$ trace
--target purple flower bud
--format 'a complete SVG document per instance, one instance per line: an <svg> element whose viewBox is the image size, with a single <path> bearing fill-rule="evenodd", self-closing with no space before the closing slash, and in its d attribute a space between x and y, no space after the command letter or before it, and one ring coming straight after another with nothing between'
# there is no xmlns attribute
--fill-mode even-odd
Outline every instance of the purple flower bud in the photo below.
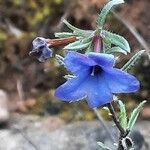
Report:
<svg viewBox="0 0 150 150"><path fill-rule="evenodd" d="M40 62L43 62L49 58L52 57L52 51L48 46L47 41L48 40L42 37L38 37L34 39L32 43L33 47L32 51L30 51L29 55L32 56L36 57Z"/></svg>

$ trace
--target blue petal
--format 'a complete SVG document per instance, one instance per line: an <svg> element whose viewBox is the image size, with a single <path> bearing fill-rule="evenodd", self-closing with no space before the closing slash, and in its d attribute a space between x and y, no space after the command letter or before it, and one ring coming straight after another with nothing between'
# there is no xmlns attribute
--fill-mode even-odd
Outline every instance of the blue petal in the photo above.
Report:
<svg viewBox="0 0 150 150"><path fill-rule="evenodd" d="M76 101L82 99L86 96L86 84L85 86L86 81L88 78L88 76L84 74L83 74L81 75L80 75L74 78L69 80L65 83L56 89L55 94L55 96L59 98L64 101Z"/></svg>
<svg viewBox="0 0 150 150"><path fill-rule="evenodd" d="M104 105L105 104L110 103L112 100L112 96L111 92L109 88L105 82L102 76L94 76L93 78L92 76L88 82L87 88L88 88L87 94L88 96L87 98L88 104L90 108L93 108Z"/></svg>
<svg viewBox="0 0 150 150"><path fill-rule="evenodd" d="M140 85L139 81L133 76L127 73L115 68L103 68L104 72L103 71L103 75L112 93L126 93L135 92L139 89Z"/></svg>
<svg viewBox="0 0 150 150"><path fill-rule="evenodd" d="M98 65L108 67L112 67L114 65L115 61L115 59L113 55L109 54L100 53L90 52L88 55L88 57L95 61Z"/></svg>
<svg viewBox="0 0 150 150"><path fill-rule="evenodd" d="M42 37L38 37L34 39L32 43L33 47L33 51L35 49L38 49L47 45L46 40L46 39Z"/></svg>
<svg viewBox="0 0 150 150"><path fill-rule="evenodd" d="M44 55L45 59L52 57L52 50L46 46L47 47L43 48L43 53L42 54Z"/></svg>
<svg viewBox="0 0 150 150"><path fill-rule="evenodd" d="M72 73L77 74L81 71L85 71L89 70L89 67L92 66L96 65L96 63L85 55L75 52L69 52L65 58L65 60L64 60L66 68L72 72Z"/></svg>
<svg viewBox="0 0 150 150"><path fill-rule="evenodd" d="M45 47L41 49L39 49L39 53L41 51L42 52L40 56L37 55L37 59L41 62L45 62L45 60L46 60L51 57L52 57L52 50L50 49L46 46L47 47Z"/></svg>

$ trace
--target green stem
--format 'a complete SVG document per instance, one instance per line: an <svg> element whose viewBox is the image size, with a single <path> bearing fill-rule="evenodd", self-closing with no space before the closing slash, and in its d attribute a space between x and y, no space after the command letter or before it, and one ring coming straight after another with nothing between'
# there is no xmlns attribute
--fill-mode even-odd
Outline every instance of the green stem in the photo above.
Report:
<svg viewBox="0 0 150 150"><path fill-rule="evenodd" d="M123 150L122 147L123 149L122 143L122 139L126 137L128 134L129 133L125 130L124 129L121 125L117 117L113 107L111 103L107 104L107 106L111 114L111 116L113 120L120 132L120 134L118 146L118 150Z"/></svg>

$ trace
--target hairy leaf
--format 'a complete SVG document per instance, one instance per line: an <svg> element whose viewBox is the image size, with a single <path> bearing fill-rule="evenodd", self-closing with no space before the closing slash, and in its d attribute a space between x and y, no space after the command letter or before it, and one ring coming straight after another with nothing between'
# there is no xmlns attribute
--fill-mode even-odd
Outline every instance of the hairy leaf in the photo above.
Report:
<svg viewBox="0 0 150 150"><path fill-rule="evenodd" d="M64 47L63 49L70 50L76 50L74 51L81 50L87 48L90 44L90 42L86 43L82 43L81 41L78 41L71 43Z"/></svg>
<svg viewBox="0 0 150 150"><path fill-rule="evenodd" d="M119 47L123 50L130 53L130 47L127 40L123 37L117 34L103 30L101 34L102 37L106 40L110 42L110 43L115 45Z"/></svg>
<svg viewBox="0 0 150 150"><path fill-rule="evenodd" d="M107 15L113 6L116 5L123 3L124 3L124 0L113 0L109 2L103 7L103 8L98 18L97 22L98 28L103 28L106 18Z"/></svg>
<svg viewBox="0 0 150 150"><path fill-rule="evenodd" d="M122 70L127 72L130 68L136 64L136 63L140 58L145 51L146 50L142 50L138 52L124 65L121 69L122 69Z"/></svg>
<svg viewBox="0 0 150 150"><path fill-rule="evenodd" d="M91 43L91 39L93 38L89 37L87 38L82 38L82 39L69 44L62 49L71 50L77 50L75 51L83 49L88 48L88 47Z"/></svg>
<svg viewBox="0 0 150 150"><path fill-rule="evenodd" d="M107 50L108 52L111 48L111 44L108 40L104 39L103 40L103 52L106 53L107 53Z"/></svg>
<svg viewBox="0 0 150 150"><path fill-rule="evenodd" d="M122 48L115 46L117 47L113 47L108 50L105 51L105 53L112 54L113 53L117 53L115 52L119 53L117 52L122 53L126 55L127 55L127 52L126 51L121 49Z"/></svg>
<svg viewBox="0 0 150 150"><path fill-rule="evenodd" d="M75 35L86 37L90 36L94 31L88 30L83 30L76 27L72 25L66 20L64 18L63 23L65 23L67 27L73 31Z"/></svg>
<svg viewBox="0 0 150 150"><path fill-rule="evenodd" d="M132 112L128 122L128 129L131 130L132 130L133 127L139 115L139 114L143 107L146 102L147 101L144 101L140 103Z"/></svg>
<svg viewBox="0 0 150 150"><path fill-rule="evenodd" d="M120 110L119 115L119 119L122 127L125 129L127 128L127 118L126 109L124 103L120 100L118 100L119 108Z"/></svg>

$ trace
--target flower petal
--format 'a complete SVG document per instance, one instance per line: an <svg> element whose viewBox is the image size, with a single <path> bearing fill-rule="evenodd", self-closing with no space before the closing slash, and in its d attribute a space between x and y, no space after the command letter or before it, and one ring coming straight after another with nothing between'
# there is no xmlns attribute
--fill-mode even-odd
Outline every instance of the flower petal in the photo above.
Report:
<svg viewBox="0 0 150 150"><path fill-rule="evenodd" d="M56 89L55 94L55 96L59 98L64 101L77 101L84 98L86 95L86 88L85 83L88 77L86 74L86 77L84 73L83 75L80 75L72 79L70 79L62 85Z"/></svg>
<svg viewBox="0 0 150 150"><path fill-rule="evenodd" d="M69 52L65 58L65 60L64 60L66 68L72 72L72 73L77 74L82 71L90 69L89 68L89 66L93 66L97 64L93 61L93 60L89 58L85 55L75 52Z"/></svg>
<svg viewBox="0 0 150 150"><path fill-rule="evenodd" d="M33 49L34 51L34 49L38 49L47 45L46 40L46 39L42 37L38 37L36 38L32 41Z"/></svg>
<svg viewBox="0 0 150 150"><path fill-rule="evenodd" d="M89 88L89 91L87 93L88 104L90 108L93 108L104 105L105 104L110 103L112 100L112 95L110 90L106 83L105 84L104 80L102 76L98 76L96 77L91 77L91 78L88 82L87 88Z"/></svg>
<svg viewBox="0 0 150 150"><path fill-rule="evenodd" d="M139 89L140 85L139 81L133 76L127 73L115 68L103 68L104 72L103 75L105 79L106 83L107 82L110 89L112 93L126 93L135 92Z"/></svg>
<svg viewBox="0 0 150 150"><path fill-rule="evenodd" d="M115 59L113 55L109 54L100 53L90 52L88 55L89 59L90 58L98 64L98 65L106 67L112 67L114 65L115 61Z"/></svg>
<svg viewBox="0 0 150 150"><path fill-rule="evenodd" d="M53 53L51 49L46 46L45 48L44 46L41 50L40 48L37 54L36 52L37 56L35 55L36 58L41 62L45 62L48 58L52 57L52 53ZM39 56L38 54L39 52Z"/></svg>

